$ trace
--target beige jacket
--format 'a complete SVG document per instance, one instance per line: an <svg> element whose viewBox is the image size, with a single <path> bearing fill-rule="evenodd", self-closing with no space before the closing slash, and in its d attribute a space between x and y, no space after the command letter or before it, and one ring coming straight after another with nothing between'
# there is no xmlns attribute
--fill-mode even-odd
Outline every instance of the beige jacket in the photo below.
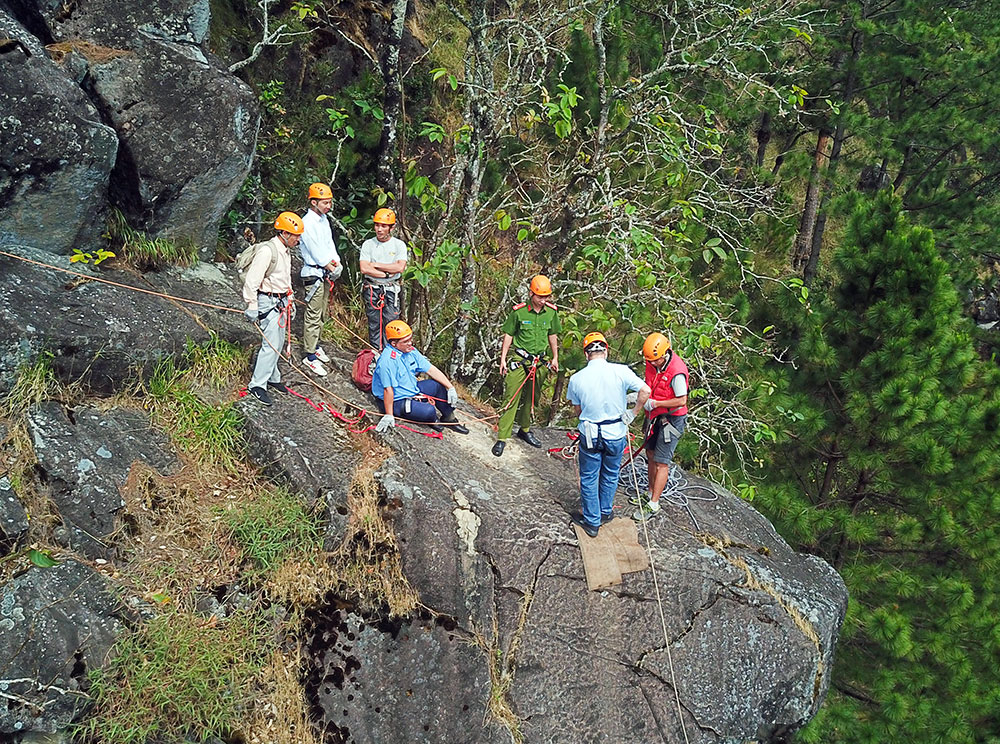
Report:
<svg viewBox="0 0 1000 744"><path fill-rule="evenodd" d="M257 251L248 271L244 285L242 289L242 294L248 309L257 310L257 291L271 293L286 294L291 291L291 263L289 250L276 235L267 242L276 248L277 257L273 269L268 275L267 271L271 261L272 252L271 248L262 247Z"/></svg>

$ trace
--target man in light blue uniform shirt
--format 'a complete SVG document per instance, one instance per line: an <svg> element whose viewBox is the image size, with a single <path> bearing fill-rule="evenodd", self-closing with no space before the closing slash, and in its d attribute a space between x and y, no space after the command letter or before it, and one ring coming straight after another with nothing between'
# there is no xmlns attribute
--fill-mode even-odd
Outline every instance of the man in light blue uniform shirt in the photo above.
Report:
<svg viewBox="0 0 1000 744"><path fill-rule="evenodd" d="M421 353L415 349L412 338L412 331L406 323L397 319L387 324L384 331L388 343L379 356L373 373L372 392L378 399L384 414L375 431L384 432L396 425L396 415L410 422L426 423L439 430L446 424L457 433L467 434L468 430L455 418L454 407L458 399L457 392L450 380ZM418 381L416 375L424 372L430 378Z"/></svg>
<svg viewBox="0 0 1000 744"><path fill-rule="evenodd" d="M613 501L618 485L622 456L627 442L628 426L642 410L652 390L626 365L608 363L608 343L601 333L589 333L584 340L584 349L588 362L586 367L571 376L566 396L574 406L579 420L579 467L582 514L574 517L589 537L597 537L601 524L612 520ZM627 393L639 391L635 408L628 410Z"/></svg>

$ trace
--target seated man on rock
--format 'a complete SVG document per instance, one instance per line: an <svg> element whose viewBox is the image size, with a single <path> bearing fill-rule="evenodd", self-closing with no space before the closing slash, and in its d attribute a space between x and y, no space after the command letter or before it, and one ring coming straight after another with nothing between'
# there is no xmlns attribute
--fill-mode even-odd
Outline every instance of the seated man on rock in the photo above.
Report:
<svg viewBox="0 0 1000 744"><path fill-rule="evenodd" d="M402 320L393 320L386 325L384 332L387 344L379 356L373 373L372 392L379 400L384 415L376 427L376 431L383 432L396 425L396 415L407 421L426 423L440 432L443 423L460 434L468 434L468 429L459 423L453 411L458 398L456 389L446 376L414 347L411 328ZM426 373L430 379L417 380L417 373ZM442 417L438 424L438 412Z"/></svg>

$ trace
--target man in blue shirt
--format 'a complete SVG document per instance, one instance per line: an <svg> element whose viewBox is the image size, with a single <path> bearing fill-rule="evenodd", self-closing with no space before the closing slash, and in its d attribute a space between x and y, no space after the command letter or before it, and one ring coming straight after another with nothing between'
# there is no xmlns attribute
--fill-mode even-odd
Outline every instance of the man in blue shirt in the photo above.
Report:
<svg viewBox="0 0 1000 744"><path fill-rule="evenodd" d="M628 426L642 410L652 390L627 365L607 363L608 344L602 333L587 334L583 343L588 365L570 377L567 396L579 418L579 467L582 514L573 518L590 537L597 537L601 524L612 520L613 501L618 485L622 456L627 442ZM629 411L626 396L631 391L639 391L635 407Z"/></svg>
<svg viewBox="0 0 1000 744"><path fill-rule="evenodd" d="M384 415L376 427L376 431L384 432L396 425L395 415L409 421L427 423L439 431L445 424L458 433L467 434L469 430L459 422L454 413L454 407L458 400L457 391L448 378L414 347L411 328L402 320L393 320L385 326L387 344L380 354L373 372L372 392L378 398ZM426 373L430 379L417 381L417 373ZM439 411L441 416L440 426L437 419Z"/></svg>

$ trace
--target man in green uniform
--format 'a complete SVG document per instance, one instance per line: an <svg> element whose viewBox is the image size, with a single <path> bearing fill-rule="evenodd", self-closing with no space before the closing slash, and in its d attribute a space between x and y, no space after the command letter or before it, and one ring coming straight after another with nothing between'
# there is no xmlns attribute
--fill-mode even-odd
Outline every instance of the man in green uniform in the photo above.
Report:
<svg viewBox="0 0 1000 744"><path fill-rule="evenodd" d="M515 417L520 429L517 436L533 447L541 447L541 442L530 430L533 410L548 369L558 371L558 334L562 331L556 308L549 300L552 294L551 284L547 276L537 275L531 281L529 287L529 302L516 304L502 326L503 336L499 366L500 374L505 377L504 404L498 424L498 439L491 451L496 456L502 455L507 441L511 436ZM513 349L513 357L508 365L508 355ZM550 355L549 362L545 361L547 351Z"/></svg>

